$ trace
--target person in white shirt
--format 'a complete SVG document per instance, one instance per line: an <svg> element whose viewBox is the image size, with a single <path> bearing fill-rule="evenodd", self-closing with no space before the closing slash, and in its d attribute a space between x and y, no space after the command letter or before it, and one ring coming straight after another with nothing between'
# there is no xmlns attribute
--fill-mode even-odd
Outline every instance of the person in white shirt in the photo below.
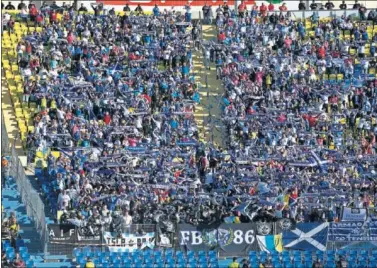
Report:
<svg viewBox="0 0 377 268"><path fill-rule="evenodd" d="M123 227L122 225L123 232L130 232L130 226L132 223L132 216L130 215L129 214L128 210L125 210L123 216Z"/></svg>
<svg viewBox="0 0 377 268"><path fill-rule="evenodd" d="M67 193L67 191L63 191L63 192L59 194L58 199L58 203L60 211L61 210L67 209L69 206L70 201L71 199Z"/></svg>

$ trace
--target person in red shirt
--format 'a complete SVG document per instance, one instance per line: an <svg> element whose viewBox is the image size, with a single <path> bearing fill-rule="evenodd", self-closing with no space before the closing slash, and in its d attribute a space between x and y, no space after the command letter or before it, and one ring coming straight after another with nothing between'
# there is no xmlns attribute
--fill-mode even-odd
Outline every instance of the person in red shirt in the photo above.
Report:
<svg viewBox="0 0 377 268"><path fill-rule="evenodd" d="M273 12L274 10L274 4L271 2L268 6L268 10L269 12Z"/></svg>
<svg viewBox="0 0 377 268"><path fill-rule="evenodd" d="M308 121L309 125L310 128L315 127L317 123L318 117L319 116L314 116L310 114L307 114L303 115L303 118Z"/></svg>
<svg viewBox="0 0 377 268"><path fill-rule="evenodd" d="M243 0L242 0L240 5L238 7L238 12L240 17L243 18L244 16L245 11L246 9L246 5Z"/></svg>
<svg viewBox="0 0 377 268"><path fill-rule="evenodd" d="M33 23L34 22L38 14L38 10L37 9L34 4L30 9L29 12L30 19Z"/></svg>
<svg viewBox="0 0 377 268"><path fill-rule="evenodd" d="M284 41L285 46L288 50L289 49L291 48L292 41L287 35Z"/></svg>
<svg viewBox="0 0 377 268"><path fill-rule="evenodd" d="M263 16L265 16L267 12L267 6L263 5L265 4L263 2L260 7L260 11Z"/></svg>
<svg viewBox="0 0 377 268"><path fill-rule="evenodd" d="M103 120L105 124L105 125L109 125L111 122L111 117L108 112L106 112L104 117Z"/></svg>
<svg viewBox="0 0 377 268"><path fill-rule="evenodd" d="M29 55L31 55L32 51L32 46L29 41L28 43L27 41L26 49L26 53Z"/></svg>
<svg viewBox="0 0 377 268"><path fill-rule="evenodd" d="M318 50L318 57L322 59L325 58L326 54L326 50L325 50L324 46L321 46Z"/></svg>
<svg viewBox="0 0 377 268"><path fill-rule="evenodd" d="M279 7L279 10L282 11L287 11L288 9L285 3L283 3L283 5Z"/></svg>
<svg viewBox="0 0 377 268"><path fill-rule="evenodd" d="M226 36L224 32L220 32L218 35L218 40L219 42L223 42L226 38Z"/></svg>
<svg viewBox="0 0 377 268"><path fill-rule="evenodd" d="M70 31L67 36L67 40L68 44L72 44L74 40L74 36L72 32L73 31Z"/></svg>
<svg viewBox="0 0 377 268"><path fill-rule="evenodd" d="M38 14L36 18L36 22L38 26L41 26L43 21L43 15L42 14Z"/></svg>
<svg viewBox="0 0 377 268"><path fill-rule="evenodd" d="M137 145L138 140L135 138L130 136L129 138L128 136L128 142L130 147L136 147Z"/></svg>
<svg viewBox="0 0 377 268"><path fill-rule="evenodd" d="M50 15L50 22L54 24L57 22L57 14L55 10L53 10Z"/></svg>

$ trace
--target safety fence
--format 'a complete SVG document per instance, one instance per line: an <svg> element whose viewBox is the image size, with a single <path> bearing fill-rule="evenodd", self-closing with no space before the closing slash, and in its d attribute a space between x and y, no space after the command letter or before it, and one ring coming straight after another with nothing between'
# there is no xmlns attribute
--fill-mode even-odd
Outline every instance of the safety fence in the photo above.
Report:
<svg viewBox="0 0 377 268"><path fill-rule="evenodd" d="M376 241L377 237L377 222L350 222L330 223L326 222L320 223L297 223L289 220L282 222L268 223L264 222L254 223L242 223L238 224L230 223L213 224L209 225L201 224L197 225L179 224L168 230L162 225L126 225L117 232L108 232L104 226L79 227L71 224L58 224L48 225L49 238L48 251L52 254L60 254L71 255L75 248L92 246L103 251L120 252L161 248L171 248L183 251L216 251L219 257L227 257L234 256L243 257L248 256L250 251L270 251L297 250L318 251L333 250L350 247L364 249L366 243Z"/></svg>
<svg viewBox="0 0 377 268"><path fill-rule="evenodd" d="M14 179L17 185L18 191L22 200L22 202L25 206L27 214L34 223L37 231L40 236L42 247L45 253L46 247L45 247L47 239L46 232L47 223L46 225L45 207L39 194L33 187L30 182L25 172L24 166L20 160L15 148L15 145L10 143L5 125L3 114L2 113L1 136L1 140L2 156L9 157L9 170L8 176Z"/></svg>

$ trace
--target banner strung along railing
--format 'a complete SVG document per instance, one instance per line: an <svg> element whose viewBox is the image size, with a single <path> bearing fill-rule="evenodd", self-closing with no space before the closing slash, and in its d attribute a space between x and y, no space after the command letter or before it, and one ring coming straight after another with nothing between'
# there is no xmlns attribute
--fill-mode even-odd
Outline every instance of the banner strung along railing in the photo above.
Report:
<svg viewBox="0 0 377 268"><path fill-rule="evenodd" d="M224 256L246 256L251 251L264 251L303 250L312 251L333 249L336 243L341 242L343 246L358 242L377 242L377 221L370 222L310 223L301 223L281 226L274 223L254 223L201 225L179 224L172 230L168 232L158 225L132 225L124 226L120 232L109 232L103 226L95 225L88 227L79 227L69 224L52 224L48 225L49 244L51 249L58 248L57 245L64 246L67 252L72 252L75 247L93 246L100 247L104 250L120 252L160 248L174 248L186 251L215 251Z"/></svg>

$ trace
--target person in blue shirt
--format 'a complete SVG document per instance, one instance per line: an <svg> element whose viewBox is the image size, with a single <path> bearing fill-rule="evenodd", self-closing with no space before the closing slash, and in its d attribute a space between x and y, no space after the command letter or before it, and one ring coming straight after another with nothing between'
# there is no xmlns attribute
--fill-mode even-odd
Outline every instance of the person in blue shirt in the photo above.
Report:
<svg viewBox="0 0 377 268"><path fill-rule="evenodd" d="M302 40L303 39L305 38L305 28L302 23L301 21L298 25L298 31Z"/></svg>
<svg viewBox="0 0 377 268"><path fill-rule="evenodd" d="M360 36L360 31L356 28L354 31L354 38L355 40L359 40Z"/></svg>
<svg viewBox="0 0 377 268"><path fill-rule="evenodd" d="M184 61L182 68L182 74L184 78L188 78L187 77L189 73L189 69L190 70L186 63Z"/></svg>
<svg viewBox="0 0 377 268"><path fill-rule="evenodd" d="M174 117L173 117L170 122L170 125L172 129L177 129L179 125L177 121L176 121Z"/></svg>
<svg viewBox="0 0 377 268"><path fill-rule="evenodd" d="M368 32L367 31L363 31L362 34L362 40L364 41L368 41L369 37Z"/></svg>
<svg viewBox="0 0 377 268"><path fill-rule="evenodd" d="M157 5L155 5L155 7L153 9L153 15L156 16L156 17L160 15L160 11Z"/></svg>
<svg viewBox="0 0 377 268"><path fill-rule="evenodd" d="M217 76L216 74L217 80L221 79L221 70L223 62L222 58L219 55L216 60L216 70Z"/></svg>

